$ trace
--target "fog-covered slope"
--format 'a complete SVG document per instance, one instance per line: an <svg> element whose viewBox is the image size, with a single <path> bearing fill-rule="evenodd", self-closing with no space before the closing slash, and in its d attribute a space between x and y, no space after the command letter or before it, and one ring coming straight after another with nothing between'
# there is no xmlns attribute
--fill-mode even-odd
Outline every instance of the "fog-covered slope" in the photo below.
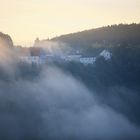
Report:
<svg viewBox="0 0 140 140"><path fill-rule="evenodd" d="M52 63L47 62L43 66L21 63L15 59L13 59L13 53L8 53L13 49L8 49L8 51L1 50L0 60L0 135L0 139L5 140L74 140L91 140L95 139L104 140L140 140L140 109L139 111L140 98L140 47L138 42L133 44L133 42L130 44L126 43L112 44L109 48L104 41L100 47L101 48L93 48L83 52L83 54L87 55L91 54L96 56L96 60L94 64L85 65L75 62L65 62L59 61ZM96 45L100 45L97 42Z"/></svg>

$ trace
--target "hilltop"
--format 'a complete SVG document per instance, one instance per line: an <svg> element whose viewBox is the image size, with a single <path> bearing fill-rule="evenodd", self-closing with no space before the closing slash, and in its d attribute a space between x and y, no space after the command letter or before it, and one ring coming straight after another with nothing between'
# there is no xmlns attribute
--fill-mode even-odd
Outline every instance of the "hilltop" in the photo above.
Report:
<svg viewBox="0 0 140 140"><path fill-rule="evenodd" d="M8 34L3 34L5 33L0 32L0 43L1 43L8 47L13 47L13 42L11 38Z"/></svg>
<svg viewBox="0 0 140 140"><path fill-rule="evenodd" d="M104 46L108 46L126 44L134 44L132 45L140 44L140 24L136 24L135 23L131 24L125 24L113 25L99 28L88 30L83 31L75 33L71 33L71 34L64 35L50 39L53 41L57 41L64 42L68 44L73 48L79 49L80 48L95 47L93 48Z"/></svg>

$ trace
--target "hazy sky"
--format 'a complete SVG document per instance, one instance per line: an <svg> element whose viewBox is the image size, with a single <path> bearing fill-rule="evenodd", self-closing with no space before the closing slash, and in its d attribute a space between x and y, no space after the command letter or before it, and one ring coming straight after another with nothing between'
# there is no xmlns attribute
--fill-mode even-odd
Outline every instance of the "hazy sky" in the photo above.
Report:
<svg viewBox="0 0 140 140"><path fill-rule="evenodd" d="M43 39L50 37L67 33L79 31L83 30L102 26L110 24L127 23L137 22L138 24L140 21L140 0L0 0L0 31L9 34L13 39L15 44L29 45L33 42L36 37Z"/></svg>

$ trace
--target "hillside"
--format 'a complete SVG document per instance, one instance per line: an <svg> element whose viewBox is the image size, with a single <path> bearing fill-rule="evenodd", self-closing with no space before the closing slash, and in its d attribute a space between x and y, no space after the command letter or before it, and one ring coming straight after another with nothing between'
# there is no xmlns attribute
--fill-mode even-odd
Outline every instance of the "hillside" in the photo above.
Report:
<svg viewBox="0 0 140 140"><path fill-rule="evenodd" d="M0 33L0 43L1 43L8 47L13 47L13 42L10 36L1 32Z"/></svg>
<svg viewBox="0 0 140 140"><path fill-rule="evenodd" d="M73 49L74 51L82 49L82 58L91 57L88 55L93 55L96 61L92 64L83 64L76 61L59 61L59 56L55 57L56 61L48 61L52 57L47 57L46 62L42 65L38 65L26 63L21 63L21 61L15 65L14 62L4 66L3 58L0 59L0 83L0 93L1 97L0 108L1 118L0 138L8 140L12 138L15 140L20 139L48 140L67 139L81 140L81 137L79 138L72 137L68 138L72 133L68 136L62 133L65 130L73 129L78 130L84 129L89 126L86 137L81 136L84 133L80 132L74 134L83 137L83 139L92 140L87 138L90 130L91 134L91 138L94 139L94 131L99 127L96 123L101 122L101 131L104 132L107 127L107 140L108 138L108 130L107 125L114 124L112 128L115 128L115 132L124 128L121 134L117 133L117 139L122 140L126 139L135 140L139 140L140 136L135 134L133 131L133 126L140 127L140 111L139 107L140 103L140 54L139 29L139 25L133 24L135 25L124 25L105 27L91 31L87 31L75 34L63 36L62 37L74 38L73 35L75 35L75 40L79 41L79 46L70 42L69 44ZM38 44L33 48L23 48L23 54L30 49L31 54L35 60L38 53ZM1 37L4 42L12 42L9 36L2 34ZM16 130L23 130L19 136L19 137L14 138ZM55 132L62 134L58 139L58 135L54 139L50 133L54 136ZM124 28L132 27L130 34ZM46 42L42 45L55 45L50 40L50 44ZM96 119L95 114L99 114L99 116L100 120ZM60 38L59 37L52 40L62 41ZM121 116L126 119L126 121L122 121ZM83 45L84 37L87 42ZM7 120L3 124L3 118ZM133 125L129 127L128 122ZM93 36L87 33L92 32ZM40 133L44 136L43 137L39 135ZM113 113L115 117L111 117ZM79 119L82 115L83 119ZM45 121L41 119L45 117ZM81 123L85 121L88 123ZM28 58L26 54L25 58ZM85 116L88 118L85 120ZM123 30L120 29L121 26ZM135 35L135 37L130 37Z"/></svg>
<svg viewBox="0 0 140 140"><path fill-rule="evenodd" d="M100 47L104 45L105 46L117 45L124 44L134 44L132 45L140 44L140 24L118 24L120 25L115 25L103 27L95 29L87 30L81 32L73 33L54 38L51 40L56 41L64 42L70 45L71 47L76 48L94 47L95 48L100 46Z"/></svg>

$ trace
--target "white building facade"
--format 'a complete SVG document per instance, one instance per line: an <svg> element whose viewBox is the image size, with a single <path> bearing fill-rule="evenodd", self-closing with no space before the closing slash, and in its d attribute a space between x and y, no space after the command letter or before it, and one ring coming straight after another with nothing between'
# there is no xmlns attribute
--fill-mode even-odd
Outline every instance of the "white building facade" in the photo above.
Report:
<svg viewBox="0 0 140 140"><path fill-rule="evenodd" d="M94 64L96 60L96 57L84 57L80 58L80 63L87 65L88 64Z"/></svg>

